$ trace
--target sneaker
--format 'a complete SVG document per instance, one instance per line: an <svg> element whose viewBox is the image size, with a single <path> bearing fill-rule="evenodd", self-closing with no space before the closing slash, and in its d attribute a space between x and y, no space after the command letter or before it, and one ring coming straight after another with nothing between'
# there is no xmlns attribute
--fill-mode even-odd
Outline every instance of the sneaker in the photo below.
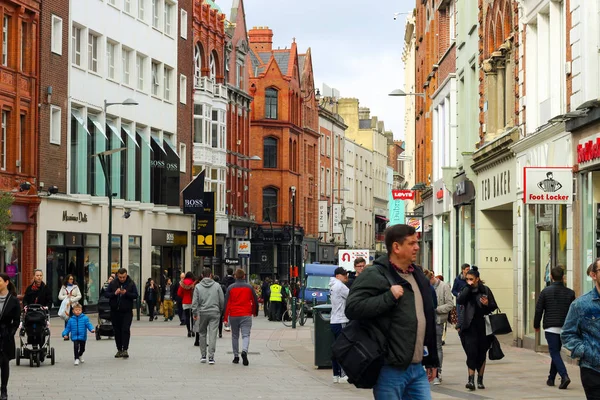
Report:
<svg viewBox="0 0 600 400"><path fill-rule="evenodd" d="M230 326L226 325L228 326L224 326L224 330L228 332L232 331L231 330Z"/></svg>
<svg viewBox="0 0 600 400"><path fill-rule="evenodd" d="M439 379L440 383L444 380L442 380L442 375L440 371L438 370L437 378Z"/></svg>
<svg viewBox="0 0 600 400"><path fill-rule="evenodd" d="M570 378L567 376L565 376L565 377L561 379L561 383L559 387L559 389L567 389L568 386L571 382Z"/></svg>
<svg viewBox="0 0 600 400"><path fill-rule="evenodd" d="M232 363L237 364L239 364L239 357L237 356L235 356L232 362Z"/></svg>
<svg viewBox="0 0 600 400"><path fill-rule="evenodd" d="M343 376L339 378L339 383L348 383L348 376Z"/></svg>
<svg viewBox="0 0 600 400"><path fill-rule="evenodd" d="M551 387L555 386L555 380L551 379L548 379L546 383L548 387L549 386L553 386Z"/></svg>
<svg viewBox="0 0 600 400"><path fill-rule="evenodd" d="M206 356L202 356L200 362L201 363L206 363L207 361L207 360Z"/></svg>
<svg viewBox="0 0 600 400"><path fill-rule="evenodd" d="M123 353L120 349L119 352L118 350L114 357L117 358L121 358L123 357Z"/></svg>
<svg viewBox="0 0 600 400"><path fill-rule="evenodd" d="M246 351L243 351L242 354L243 364L244 366L248 366L249 365L248 356Z"/></svg>
<svg viewBox="0 0 600 400"><path fill-rule="evenodd" d="M74 361L74 365L77 366L80 364L80 360L79 359L75 359Z"/></svg>
<svg viewBox="0 0 600 400"><path fill-rule="evenodd" d="M208 362L210 365L214 365L215 363L215 361L213 357L210 357L208 361Z"/></svg>
<svg viewBox="0 0 600 400"><path fill-rule="evenodd" d="M333 376L333 383L339 383L340 377L338 376Z"/></svg>
<svg viewBox="0 0 600 400"><path fill-rule="evenodd" d="M80 357L79 360L82 365L84 362L85 362L83 358Z"/></svg>
<svg viewBox="0 0 600 400"><path fill-rule="evenodd" d="M432 384L435 385L440 385L441 383L441 379L438 377L437 377L433 379Z"/></svg>
<svg viewBox="0 0 600 400"><path fill-rule="evenodd" d="M128 352L127 350L123 350L122 355L123 358L129 358Z"/></svg>

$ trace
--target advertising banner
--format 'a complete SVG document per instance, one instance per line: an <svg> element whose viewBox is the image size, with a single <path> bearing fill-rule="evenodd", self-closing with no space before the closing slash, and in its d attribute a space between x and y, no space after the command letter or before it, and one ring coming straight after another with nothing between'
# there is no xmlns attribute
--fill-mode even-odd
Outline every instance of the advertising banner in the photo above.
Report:
<svg viewBox="0 0 600 400"><path fill-rule="evenodd" d="M216 247L215 224L216 226L214 205L215 203L215 192L205 192L203 195L203 212L199 213L196 213L196 256L208 256L215 257Z"/></svg>
<svg viewBox="0 0 600 400"><path fill-rule="evenodd" d="M326 200L320 200L318 203L318 231L319 233L328 232L328 214L327 216L328 201Z"/></svg>
<svg viewBox="0 0 600 400"><path fill-rule="evenodd" d="M340 203L335 203L337 204L333 204L333 233L336 234L342 234L343 232L343 228L341 224L342 218L342 204Z"/></svg>
<svg viewBox="0 0 600 400"><path fill-rule="evenodd" d="M359 257L363 257L368 265L369 261L369 250L354 250L340 249L338 252L338 263L340 267L342 267L348 271L354 271L354 260Z"/></svg>

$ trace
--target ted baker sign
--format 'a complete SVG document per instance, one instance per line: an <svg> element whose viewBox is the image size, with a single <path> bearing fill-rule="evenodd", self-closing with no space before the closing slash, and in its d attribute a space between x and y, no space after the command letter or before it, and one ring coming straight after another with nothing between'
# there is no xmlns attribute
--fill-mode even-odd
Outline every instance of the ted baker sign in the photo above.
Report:
<svg viewBox="0 0 600 400"><path fill-rule="evenodd" d="M571 204L573 193L573 179L571 167L524 167L524 203L533 204Z"/></svg>

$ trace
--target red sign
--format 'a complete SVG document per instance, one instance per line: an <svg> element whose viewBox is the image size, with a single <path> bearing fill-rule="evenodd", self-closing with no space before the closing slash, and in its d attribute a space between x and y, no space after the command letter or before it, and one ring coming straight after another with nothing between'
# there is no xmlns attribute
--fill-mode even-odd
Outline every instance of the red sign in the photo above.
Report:
<svg viewBox="0 0 600 400"><path fill-rule="evenodd" d="M600 158L600 137L594 140L590 140L586 142L577 146L577 162L582 163L592 161Z"/></svg>
<svg viewBox="0 0 600 400"><path fill-rule="evenodd" d="M392 190L392 196L394 200L413 200L414 198L414 192L410 190Z"/></svg>
<svg viewBox="0 0 600 400"><path fill-rule="evenodd" d="M444 192L443 188L441 189L436 192L436 196L437 200L442 200L444 196Z"/></svg>

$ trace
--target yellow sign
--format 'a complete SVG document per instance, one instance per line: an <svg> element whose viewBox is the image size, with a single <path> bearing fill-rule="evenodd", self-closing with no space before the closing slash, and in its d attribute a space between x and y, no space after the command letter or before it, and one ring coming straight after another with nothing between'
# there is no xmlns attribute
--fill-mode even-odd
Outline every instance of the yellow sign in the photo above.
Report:
<svg viewBox="0 0 600 400"><path fill-rule="evenodd" d="M211 246L213 245L213 235L197 235L197 245L202 246L206 245Z"/></svg>

